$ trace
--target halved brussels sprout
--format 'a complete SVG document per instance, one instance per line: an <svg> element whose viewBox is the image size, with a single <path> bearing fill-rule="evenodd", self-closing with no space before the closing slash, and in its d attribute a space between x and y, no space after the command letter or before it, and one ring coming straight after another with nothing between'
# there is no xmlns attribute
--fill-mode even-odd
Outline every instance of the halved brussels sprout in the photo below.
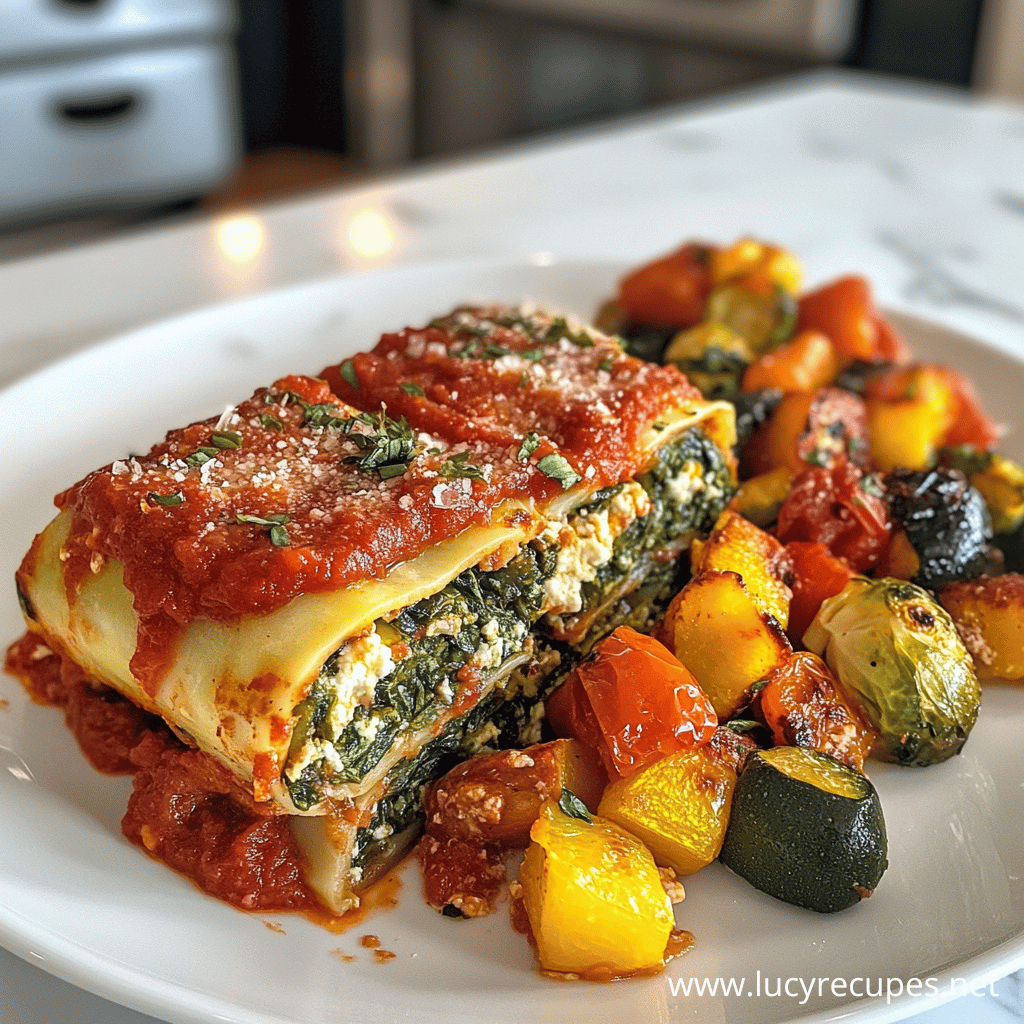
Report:
<svg viewBox="0 0 1024 1024"><path fill-rule="evenodd" d="M972 661L948 613L920 587L892 578L873 580L857 577L837 595L825 601L803 638L806 647L823 657L836 674L841 685L881 737L872 752L883 759L923 766L943 761L960 750L976 720L980 702L980 689Z"/></svg>

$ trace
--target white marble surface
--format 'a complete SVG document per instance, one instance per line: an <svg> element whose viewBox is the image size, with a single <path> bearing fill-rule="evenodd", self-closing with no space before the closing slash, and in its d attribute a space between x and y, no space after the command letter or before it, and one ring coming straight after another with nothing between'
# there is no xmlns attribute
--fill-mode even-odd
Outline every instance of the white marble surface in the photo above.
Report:
<svg viewBox="0 0 1024 1024"><path fill-rule="evenodd" d="M133 327L211 303L336 273L403 263L458 257L537 254L642 260L694 236L727 241L746 232L781 242L800 254L812 283L849 271L868 274L882 303L928 317L1024 355L1024 109L844 74L805 76L764 92L752 92L466 161L428 167L369 186L256 210L242 220L186 222L101 244L0 265L0 385L83 346ZM0 950L0 1024L138 1024L150 1020L53 979L38 968ZM966 996L914 1018L925 1024L994 1024L1024 1016L1024 973L998 981L985 996Z"/></svg>

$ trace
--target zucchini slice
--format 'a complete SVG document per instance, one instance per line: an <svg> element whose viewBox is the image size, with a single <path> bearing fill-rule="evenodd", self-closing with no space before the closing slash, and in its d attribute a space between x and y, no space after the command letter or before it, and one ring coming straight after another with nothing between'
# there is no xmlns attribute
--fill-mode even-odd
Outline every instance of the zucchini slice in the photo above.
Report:
<svg viewBox="0 0 1024 1024"><path fill-rule="evenodd" d="M824 753L796 747L777 747L751 755L738 781L720 860L759 890L782 901L825 914L845 909L872 894L887 866L887 845L885 825L877 793L868 779Z"/></svg>

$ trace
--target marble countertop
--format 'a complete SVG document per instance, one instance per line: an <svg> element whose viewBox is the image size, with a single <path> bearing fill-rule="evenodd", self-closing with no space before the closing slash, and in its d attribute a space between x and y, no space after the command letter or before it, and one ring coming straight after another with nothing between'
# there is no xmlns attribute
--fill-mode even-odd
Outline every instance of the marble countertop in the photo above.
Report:
<svg viewBox="0 0 1024 1024"><path fill-rule="evenodd" d="M746 233L780 242L801 256L810 284L853 271L869 275L880 303L934 320L1024 357L1024 109L945 91L840 73L806 75L773 86L454 162L431 165L344 191L326 192L228 218L186 221L87 246L0 265L0 386L116 333L199 307L302 281L373 268L460 257L552 255L641 261L697 236L724 242ZM0 1020L5 1024L136 1024L150 1020L73 987L0 950ZM925 1024L961 1021L990 1024L1024 1016L1024 972L995 983L985 994L965 996L913 1018Z"/></svg>

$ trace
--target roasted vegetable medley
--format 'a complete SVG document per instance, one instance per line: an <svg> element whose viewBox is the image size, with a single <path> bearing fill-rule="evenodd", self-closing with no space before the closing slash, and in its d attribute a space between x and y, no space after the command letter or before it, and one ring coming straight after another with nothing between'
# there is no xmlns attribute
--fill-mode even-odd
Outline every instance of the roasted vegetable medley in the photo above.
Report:
<svg viewBox="0 0 1024 1024"><path fill-rule="evenodd" d="M718 859L767 895L819 913L851 908L883 882L888 852L882 808L864 766L869 757L921 768L942 762L962 749L979 714L980 682L1024 678L1024 469L993 451L1001 430L982 410L969 379L950 367L917 361L874 304L867 281L851 276L803 293L801 264L783 248L744 238L729 248L693 242L628 274L596 320L637 356L676 364L708 398L729 400L736 408L738 485L732 500L708 535L691 543L686 584L645 634L620 626L575 667L546 703L547 741L521 751L485 753L457 767L427 794L427 832L419 848L428 902L452 918L491 913L504 882L508 850L526 849L517 879L511 883L513 921L531 937L543 970L601 979L654 972L683 946L671 907L684 896L679 880Z"/></svg>

